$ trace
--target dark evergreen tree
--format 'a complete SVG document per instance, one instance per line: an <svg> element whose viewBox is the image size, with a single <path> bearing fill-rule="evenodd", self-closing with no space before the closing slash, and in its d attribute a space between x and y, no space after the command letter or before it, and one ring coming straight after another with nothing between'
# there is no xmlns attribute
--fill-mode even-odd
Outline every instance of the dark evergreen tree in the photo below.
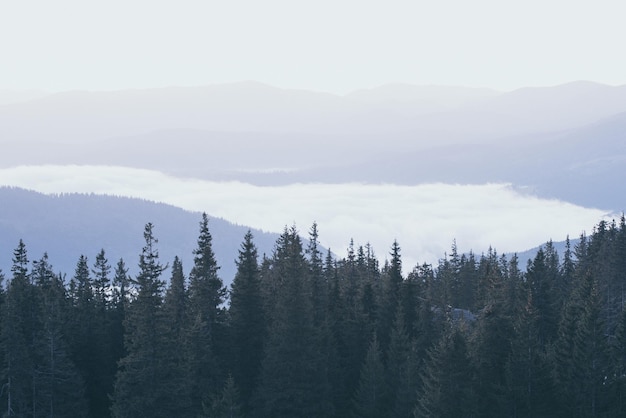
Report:
<svg viewBox="0 0 626 418"><path fill-rule="evenodd" d="M473 391L472 378L473 374L471 369L465 335L461 328L463 322L457 323L448 322L446 328L437 344L429 350L428 356L421 375L422 384L417 405L414 411L415 418L428 417L454 418L471 417L476 416L475 403L476 397ZM505 415L490 415L494 416L507 416Z"/></svg>
<svg viewBox="0 0 626 418"><path fill-rule="evenodd" d="M377 330L379 343L381 347L381 350L384 354L388 348L390 339L390 334L397 309L400 299L400 289L403 281L402 270L402 263L400 253L400 247L397 241L394 241L391 250L391 259L387 267L383 272L383 297Z"/></svg>
<svg viewBox="0 0 626 418"><path fill-rule="evenodd" d="M275 308L265 348L265 355L263 359L259 399L263 406L265 416L278 417L303 417L316 416L320 417L332 415L332 407L324 358L319 349L320 337L314 324L314 317L310 294L310 284L308 280L309 268L303 254L301 239L294 227L285 231L277 242L272 264L272 272L275 282L282 284L275 298Z"/></svg>
<svg viewBox="0 0 626 418"><path fill-rule="evenodd" d="M168 396L175 401L175 407L171 410L180 416L192 416L191 387L189 364L185 350L181 349L187 341L186 328L188 324L188 297L182 263L176 255L172 265L170 282L165 295L162 312L163 329L161 350L168 354L163 357L161 367L168 372L164 377L167 381Z"/></svg>
<svg viewBox="0 0 626 418"><path fill-rule="evenodd" d="M162 302L162 291L164 284L161 275L165 268L160 262L152 225L148 223L145 227L144 234L145 243L139 261L139 273L133 282L136 287L136 295L128 308L125 323L125 341L126 356L120 360L112 401L112 415L117 418L126 417L170 417L176 415L176 404L169 396L172 392L166 379L169 370L163 368L163 357L171 354L162 351L162 342L163 326L160 313Z"/></svg>
<svg viewBox="0 0 626 418"><path fill-rule="evenodd" d="M221 389L223 380L221 359L226 357L225 311L224 305L226 294L226 289L217 273L219 269L212 247L212 238L208 226L208 216L204 212L200 224L200 231L197 243L197 247L194 251L194 265L190 273L189 296L189 307L190 327L188 331L186 348L189 365L191 385L191 402L196 414L202 413L202 402L215 394Z"/></svg>
<svg viewBox="0 0 626 418"><path fill-rule="evenodd" d="M41 416L51 417L58 416L69 416L84 417L88 416L87 402L84 396L84 383L70 354L65 338L68 332L69 305L62 279L54 274L46 253L41 259L33 263L33 270L31 274L32 281L37 283L36 293L39 303L41 326L33 341L34 374L33 379L33 409L32 413L34 417Z"/></svg>
<svg viewBox="0 0 626 418"><path fill-rule="evenodd" d="M355 253L353 241L351 239L346 259L338 260L333 279L333 300L329 302L329 307L332 312L331 332L336 350L340 373L330 373L334 382L333 387L340 391L334 396L337 413L341 417L350 413L352 406L350 402L356 390L359 379L360 373L369 343L369 338L375 330L379 307L379 296L374 285L378 278L373 271L372 262L368 261L369 256L363 251L362 261L359 262ZM371 249L368 245L368 254L371 254Z"/></svg>
<svg viewBox="0 0 626 418"><path fill-rule="evenodd" d="M529 264L526 276L532 295L535 312L537 319L537 337L541 345L544 346L551 342L556 333L558 325L558 315L559 309L555 291L555 287L557 283L558 265L554 265L554 256L551 249L547 254L541 247L531 264Z"/></svg>
<svg viewBox="0 0 626 418"><path fill-rule="evenodd" d="M435 276L431 266L425 263L415 267L409 275L408 281L416 284L416 294L417 304L415 308L417 312L416 321L413 326L411 331L412 338L415 344L416 356L419 360L426 357L427 350L437 341L442 322L445 318L435 312L441 312L441 307L433 295L435 294Z"/></svg>
<svg viewBox="0 0 626 418"><path fill-rule="evenodd" d="M116 367L119 359L115 354L113 338L113 325L116 318L114 299L115 290L111 286L111 267L106 256L105 249L101 249L96 256L91 272L92 274L91 285L93 289L93 302L94 316L92 321L94 328L93 332L94 348L92 355L94 364L92 372L93 380L87 381L87 392L93 394L88 397L90 416L104 418L110 416L110 401L109 396L113 391Z"/></svg>
<svg viewBox="0 0 626 418"><path fill-rule="evenodd" d="M398 418L404 418L412 416L417 400L417 393L419 385L419 360L416 356L415 346L409 337L404 321L405 314L401 305L398 308L391 335L386 368L386 386L387 394L385 410L390 412L387 416L392 416Z"/></svg>
<svg viewBox="0 0 626 418"><path fill-rule="evenodd" d="M384 416L385 412L385 400L388 396L387 385L385 379L385 369L382 360L382 356L376 335L374 334L368 349L361 371L358 386L354 397L353 408L355 417L364 418L372 417L373 418Z"/></svg>
<svg viewBox="0 0 626 418"><path fill-rule="evenodd" d="M507 366L508 415L514 417L555 417L558 413L558 406L555 402L555 390L552 384L551 363L546 347L541 344L537 335L538 329L537 322L538 320L533 301L531 292L527 292L526 303L519 307L514 316L511 316L514 328L514 334L511 340L511 352Z"/></svg>
<svg viewBox="0 0 626 418"><path fill-rule="evenodd" d="M246 416L242 411L242 410L239 398L239 392L236 387L235 382L231 375L227 379L222 391L218 396L214 396L210 405L203 404L204 416L208 418L240 418Z"/></svg>
<svg viewBox="0 0 626 418"><path fill-rule="evenodd" d="M266 332L265 316L261 292L260 274L257 258L257 250L253 242L252 232L248 231L241 246L237 263L237 272L233 281L230 299L230 318L232 361L231 369L234 377L240 384L242 411L249 412L251 408L250 401L253 393L258 383L263 350L263 343Z"/></svg>
<svg viewBox="0 0 626 418"><path fill-rule="evenodd" d="M188 293L186 287L182 263L177 255L172 263L170 283L165 295L164 304L164 310L168 325L172 333L172 338L179 346L183 340L183 335L185 326L188 322Z"/></svg>
<svg viewBox="0 0 626 418"><path fill-rule="evenodd" d="M620 417L626 415L626 310L624 310L617 329L615 341L610 350L610 359L609 364L613 366L610 368L607 392L608 392L608 403L609 409L606 416L613 417Z"/></svg>
<svg viewBox="0 0 626 418"><path fill-rule="evenodd" d="M329 362L329 383L332 389L333 405L337 416L344 416L348 415L351 408L351 397L354 391L346 388L350 387L348 367L347 361L349 353L347 347L346 335L344 331L346 310L343 301L337 263L333 258L329 248L325 261L324 273L329 284L329 289L327 311L327 316L329 323L329 330L331 335L335 357L334 362Z"/></svg>
<svg viewBox="0 0 626 418"><path fill-rule="evenodd" d="M312 295L312 302L314 309L315 319L315 324L318 326L324 323L327 303L328 292L328 288L323 271L323 261L322 254L319 248L319 238L317 224L314 222L309 232L309 242L306 251L309 261L309 277Z"/></svg>
<svg viewBox="0 0 626 418"><path fill-rule="evenodd" d="M203 213L200 225L200 233L198 238L197 247L194 251L194 265L190 274L190 287L189 285L191 315L200 316L202 320L206 322L207 329L210 335L214 331L214 328L223 322L224 310L222 306L225 301L226 291L222 281L218 275L219 265L218 267L212 247L212 237L209 231L208 224L209 220L207 214Z"/></svg>
<svg viewBox="0 0 626 418"><path fill-rule="evenodd" d="M95 262L92 270L91 271L93 275L93 283L95 306L99 313L98 316L101 320L104 320L105 314L104 313L108 307L110 299L109 293L111 284L109 275L111 271L111 267L106 256L104 249L102 249L96 256Z"/></svg>
<svg viewBox="0 0 626 418"><path fill-rule="evenodd" d="M128 270L125 265L123 259L120 259L116 265L113 281L112 294L112 305L109 314L109 335L111 343L111 359L116 365L116 367L113 372L114 376L117 366L117 362L126 355L124 344L124 325L127 307L129 302L128 298L129 284Z"/></svg>
<svg viewBox="0 0 626 418"><path fill-rule="evenodd" d="M506 303L504 281L496 251L492 250L487 255L481 258L479 267L480 275L479 280L486 287L483 292L483 299L484 307L479 313L477 323L472 336L472 348L470 352L476 373L476 381L474 387L476 399L477 416L482 417L506 416L506 365L510 355L510 340L513 334L513 329L508 307Z"/></svg>
<svg viewBox="0 0 626 418"><path fill-rule="evenodd" d="M77 263L74 275L71 280L73 290L72 313L70 320L72 329L73 343L72 357L85 381L85 392L90 416L97 417L109 416L109 409L108 394L111 393L113 376L110 367L114 367L113 359L107 359L109 348L107 335L108 329L106 318L106 306L99 305L94 294L94 283L91 278L87 258L81 254ZM109 366L108 370L102 367Z"/></svg>
<svg viewBox="0 0 626 418"><path fill-rule="evenodd" d="M471 311L476 311L476 303L475 296L477 293L476 287L478 282L477 275L477 269L475 255L470 251L468 255L461 255L459 273L460 282L459 303L458 308L467 309Z"/></svg>
<svg viewBox="0 0 626 418"><path fill-rule="evenodd" d="M31 285L28 269L28 258L25 244L21 239L13 254L12 277L7 286L6 302L3 316L2 339L5 357L4 362L4 368L6 403L6 416L32 416L34 406L33 385L36 363L33 343L40 328L35 286Z"/></svg>
<svg viewBox="0 0 626 418"><path fill-rule="evenodd" d="M607 381L610 372L608 343L597 279L587 272L578 277L576 286L567 304L561 324L555 352L555 383L559 391L562 416L580 416L587 417L605 416L610 404L608 400L609 388Z"/></svg>

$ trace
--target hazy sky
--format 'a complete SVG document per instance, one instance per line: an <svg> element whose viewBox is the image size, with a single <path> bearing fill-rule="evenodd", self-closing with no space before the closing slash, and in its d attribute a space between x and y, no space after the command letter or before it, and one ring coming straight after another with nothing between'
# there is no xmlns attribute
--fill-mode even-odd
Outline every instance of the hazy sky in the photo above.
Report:
<svg viewBox="0 0 626 418"><path fill-rule="evenodd" d="M391 82L477 86L485 86L505 90L532 85L551 85L583 79L616 85L626 83L626 61L623 56L623 42L626 37L626 3L620 0L473 0L447 0L431 1L409 0L326 0L304 1L282 0L236 0L222 1L200 0L118 0L96 1L74 0L7 0L0 3L0 89L36 88L49 90L142 88L175 85L199 85L244 80L257 80L281 87L323 90L341 93Z"/></svg>
<svg viewBox="0 0 626 418"><path fill-rule="evenodd" d="M314 220L319 226L321 243L343 257L351 237L358 246L370 242L379 258L384 261L395 238L401 244L406 267L410 269L417 263L435 263L449 248L455 238L460 251L474 250L479 255L493 245L499 253L527 250L551 239L562 242L568 234L576 239L583 230L589 231L607 214L597 209L589 209L558 201L541 199L520 193L506 185L464 185L429 184L414 186L347 184L295 184L286 186L264 187L234 182L215 182L171 177L154 171L115 167L79 166L40 166L0 169L0 185L20 186L46 193L89 192L135 197L164 202L189 210L200 211L240 224L278 233L295 223L304 237Z"/></svg>

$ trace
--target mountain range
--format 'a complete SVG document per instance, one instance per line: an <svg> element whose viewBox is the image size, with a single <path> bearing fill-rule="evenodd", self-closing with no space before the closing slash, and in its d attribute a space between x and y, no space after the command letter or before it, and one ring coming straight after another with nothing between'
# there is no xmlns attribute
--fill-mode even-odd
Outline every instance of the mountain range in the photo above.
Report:
<svg viewBox="0 0 626 418"><path fill-rule="evenodd" d="M0 167L45 164L96 164L148 168L175 175L215 180L238 180L267 185L301 182L386 182L404 184L432 182L470 183L508 182L544 197L615 211L624 210L626 186L618 180L626 168L626 86L613 87L589 82L578 82L552 87L524 88L509 92L459 87L389 85L340 96L326 93L281 89L254 82L221 85L99 92L71 91L15 101L0 99Z"/></svg>

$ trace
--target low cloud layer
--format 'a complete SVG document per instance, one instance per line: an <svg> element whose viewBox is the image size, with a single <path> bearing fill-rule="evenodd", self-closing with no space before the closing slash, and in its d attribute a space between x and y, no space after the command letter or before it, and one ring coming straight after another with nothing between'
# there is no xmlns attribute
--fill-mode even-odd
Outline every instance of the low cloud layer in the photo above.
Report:
<svg viewBox="0 0 626 418"><path fill-rule="evenodd" d="M167 203L192 211L203 211L236 223L274 232L281 232L285 226L295 224L304 236L314 220L318 223L321 243L342 256L352 237L357 245L371 243L377 255L384 260L394 239L400 244L406 269L423 262L433 263L443 256L455 238L460 251L485 252L491 245L500 253L526 250L550 239L563 240L568 234L575 238L584 230L590 231L597 222L610 215L601 210L586 208L554 200L547 200L523 193L505 184L466 185L428 184L414 186L359 184L294 184L285 186L263 187L237 182L214 182L173 177L154 171L117 167L93 166L25 166L0 170L0 185L17 186L45 193L91 193L135 197Z"/></svg>

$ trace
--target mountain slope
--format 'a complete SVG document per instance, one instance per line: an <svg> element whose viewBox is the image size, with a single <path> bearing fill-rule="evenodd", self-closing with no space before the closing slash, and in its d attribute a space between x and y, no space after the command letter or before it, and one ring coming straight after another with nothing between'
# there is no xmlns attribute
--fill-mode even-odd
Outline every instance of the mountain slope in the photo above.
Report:
<svg viewBox="0 0 626 418"><path fill-rule="evenodd" d="M46 251L55 270L72 276L80 254L86 255L92 264L97 253L103 248L113 268L119 259L123 258L131 274L136 273L139 255L144 244L143 229L146 223L153 222L161 261L170 264L176 254L182 260L185 273L189 272L193 264L192 252L196 245L201 217L199 213L188 212L172 206L143 200L108 196L74 194L51 196L16 188L0 187L0 266L5 274L10 274L13 252L21 238L25 242L30 261L39 259ZM221 267L220 274L225 283L230 283L236 270L235 262L240 245L248 228L230 223L218 218L210 218L209 226L213 239L213 246L217 261ZM269 257L278 235L252 230L260 256L265 252ZM169 270L164 277L169 279Z"/></svg>

